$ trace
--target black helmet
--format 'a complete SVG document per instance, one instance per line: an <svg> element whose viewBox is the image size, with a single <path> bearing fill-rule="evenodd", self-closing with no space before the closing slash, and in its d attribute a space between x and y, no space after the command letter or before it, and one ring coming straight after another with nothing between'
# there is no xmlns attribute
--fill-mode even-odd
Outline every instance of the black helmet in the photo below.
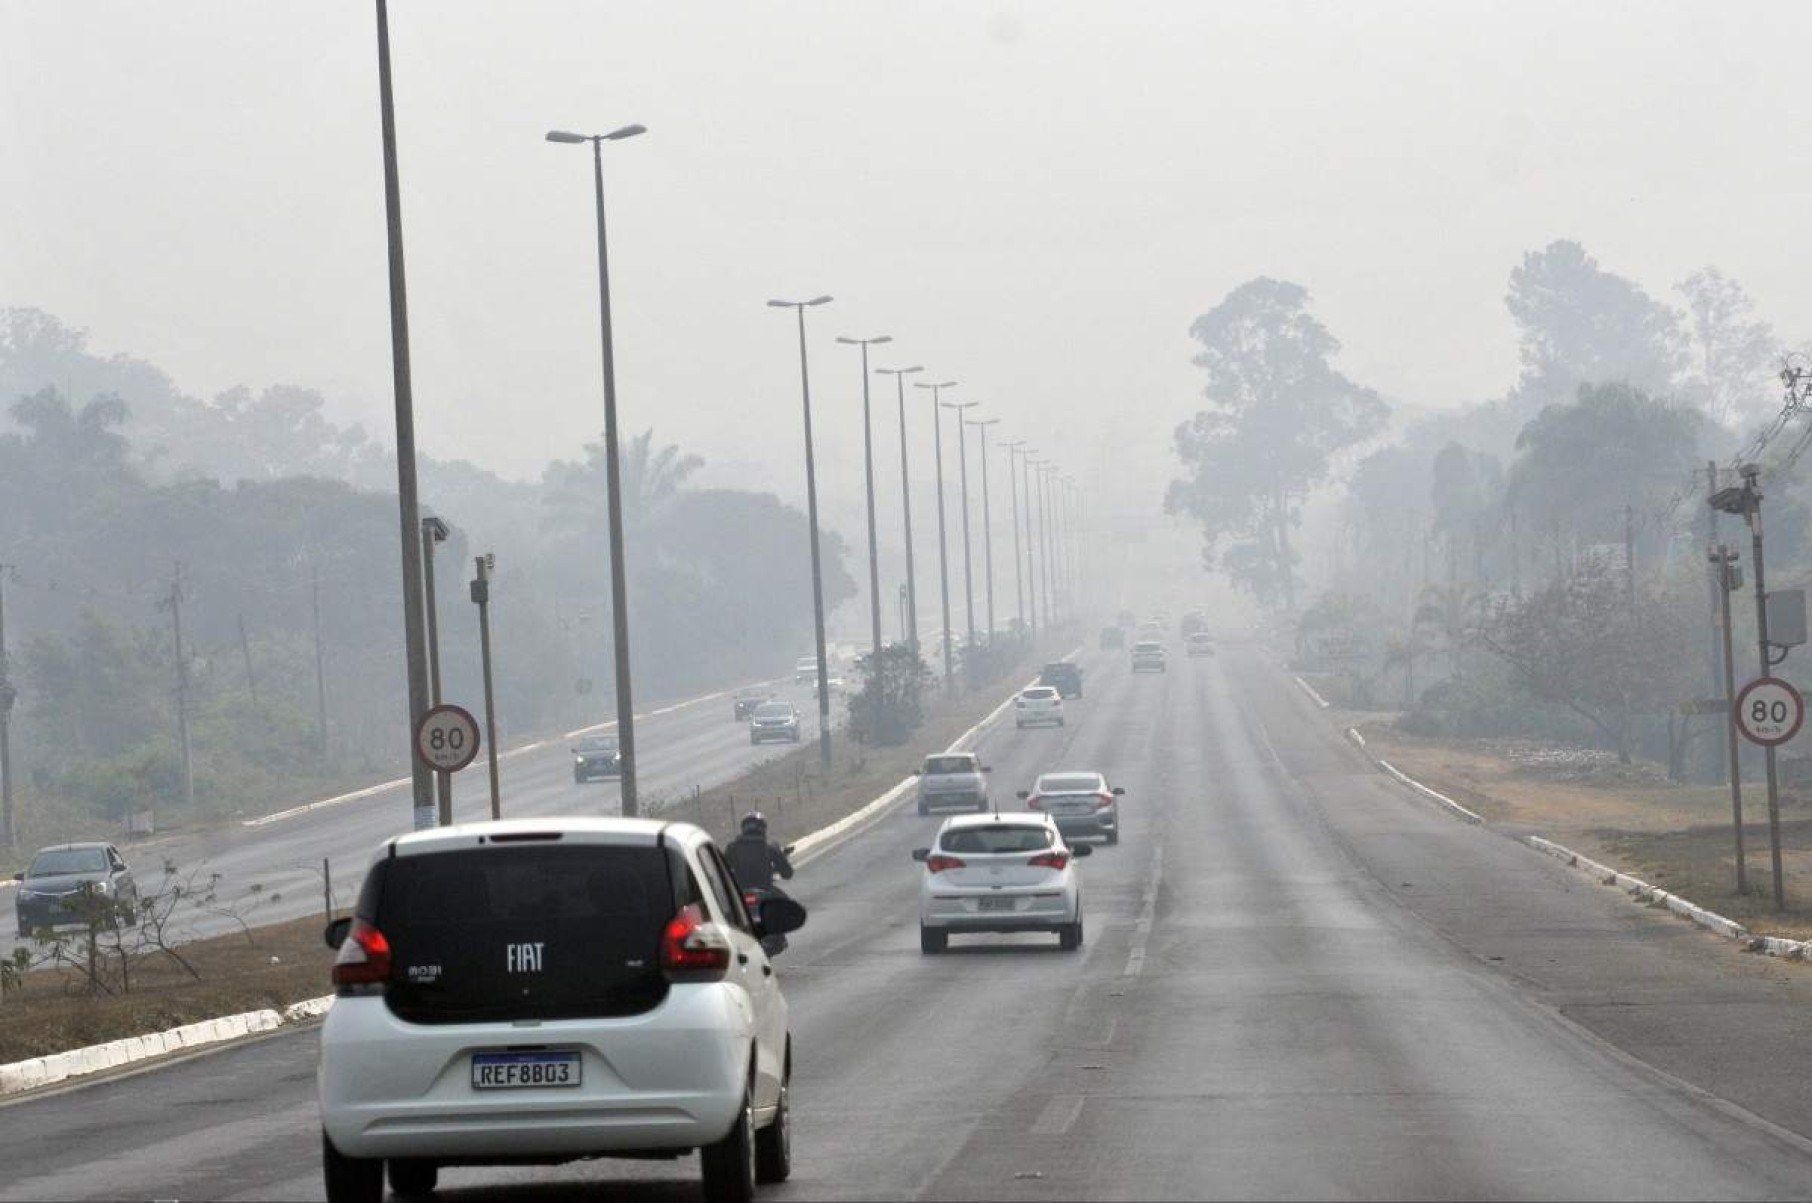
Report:
<svg viewBox="0 0 1812 1203"><path fill-rule="evenodd" d="M743 834L760 836L765 837L768 829L768 823L764 815L759 811L751 811L742 818L740 827Z"/></svg>

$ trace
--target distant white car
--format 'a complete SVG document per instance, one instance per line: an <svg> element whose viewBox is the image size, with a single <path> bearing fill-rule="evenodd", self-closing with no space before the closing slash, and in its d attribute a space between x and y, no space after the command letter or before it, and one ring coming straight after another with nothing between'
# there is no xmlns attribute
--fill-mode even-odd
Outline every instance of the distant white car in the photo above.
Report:
<svg viewBox="0 0 1812 1203"><path fill-rule="evenodd" d="M1048 814L1066 836L1099 836L1111 845L1119 843L1120 829L1118 803L1125 792L1122 787L1110 786L1102 773L1090 771L1067 771L1041 774L1037 779L1032 790L1019 792L1018 797L1024 800L1028 809Z"/></svg>
<svg viewBox="0 0 1812 1203"><path fill-rule="evenodd" d="M1089 845L1070 847L1052 818L1032 812L954 816L943 823L933 847L914 849L913 858L925 865L920 890L921 952L929 954L944 952L951 934L970 933L1056 932L1062 950L1078 950L1084 939L1081 892L1073 861L1092 853Z"/></svg>
<svg viewBox="0 0 1812 1203"><path fill-rule="evenodd" d="M1135 643L1131 652L1131 671L1136 673L1149 671L1166 672L1165 650L1163 644L1155 640L1142 640Z"/></svg>
<svg viewBox="0 0 1812 1203"><path fill-rule="evenodd" d="M1214 642L1211 636L1205 632L1196 632L1186 637L1186 652L1189 657L1206 656L1214 656Z"/></svg>
<svg viewBox="0 0 1812 1203"><path fill-rule="evenodd" d="M818 662L815 657L807 657L796 659L794 674L795 684L801 684L816 680L818 669Z"/></svg>
<svg viewBox="0 0 1812 1203"><path fill-rule="evenodd" d="M1065 724L1063 702L1058 690L1051 686L1031 686L1021 691L1015 700L1015 726L1021 729L1034 725L1054 725L1062 728Z"/></svg>

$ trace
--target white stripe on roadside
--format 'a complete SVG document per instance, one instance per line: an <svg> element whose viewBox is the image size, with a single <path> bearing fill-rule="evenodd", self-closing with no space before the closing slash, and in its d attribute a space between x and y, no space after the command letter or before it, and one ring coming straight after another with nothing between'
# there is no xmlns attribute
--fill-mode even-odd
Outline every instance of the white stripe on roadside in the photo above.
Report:
<svg viewBox="0 0 1812 1203"><path fill-rule="evenodd" d="M1151 870L1135 931L1132 947L1122 976L1136 977L1141 975L1146 960L1148 945L1155 918L1155 908L1161 883L1163 860L1163 845L1159 844L1154 851Z"/></svg>

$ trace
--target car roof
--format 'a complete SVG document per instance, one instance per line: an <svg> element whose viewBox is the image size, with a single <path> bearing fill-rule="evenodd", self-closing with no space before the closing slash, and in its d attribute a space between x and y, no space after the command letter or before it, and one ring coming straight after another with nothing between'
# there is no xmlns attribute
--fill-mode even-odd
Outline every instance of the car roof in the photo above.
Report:
<svg viewBox="0 0 1812 1203"><path fill-rule="evenodd" d="M1048 815L1029 811L1005 811L958 815L947 818L940 829L940 834L946 831L979 827L1006 825L1049 827L1055 825Z"/></svg>
<svg viewBox="0 0 1812 1203"><path fill-rule="evenodd" d="M71 851L108 850L113 846L109 843L89 841L91 842L75 842L52 845L41 848L34 856L48 852Z"/></svg>
<svg viewBox="0 0 1812 1203"><path fill-rule="evenodd" d="M402 834L384 845L396 855L420 855L490 846L501 837L520 837L557 832L563 837L576 837L573 843L628 845L652 845L661 837L689 846L710 838L693 824L641 818L560 816L541 819L513 819L470 822Z"/></svg>

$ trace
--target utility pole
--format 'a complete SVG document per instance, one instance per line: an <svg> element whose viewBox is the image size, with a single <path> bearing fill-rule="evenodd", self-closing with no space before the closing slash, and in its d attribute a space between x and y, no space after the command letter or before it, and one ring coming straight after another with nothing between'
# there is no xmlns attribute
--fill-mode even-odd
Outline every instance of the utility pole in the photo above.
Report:
<svg viewBox="0 0 1812 1203"><path fill-rule="evenodd" d="M431 770L413 749L415 726L427 709L428 688L423 613L416 456L400 196L386 0L376 0L380 107L386 211L389 291L404 620L413 818L417 830L435 826L435 811Z"/></svg>
<svg viewBox="0 0 1812 1203"><path fill-rule="evenodd" d="M935 383L915 382L914 387L931 391L933 400L936 489L938 525L939 576L942 612L942 634L945 689L947 693L954 693L953 653L949 596L944 486L942 473L941 438L941 389L956 387L954 380Z"/></svg>
<svg viewBox="0 0 1812 1203"><path fill-rule="evenodd" d="M1747 894L1745 842L1738 738L1734 712L1735 692L1730 594L1740 586L1740 569L1736 566L1737 554L1718 543L1710 552L1717 606L1716 610L1721 646L1721 683L1724 706L1725 748L1733 815L1736 873L1736 891L1739 896ZM1715 484L1715 463L1712 478Z"/></svg>
<svg viewBox="0 0 1812 1203"><path fill-rule="evenodd" d="M903 587L906 608L905 639L914 657L919 656L920 638L916 605L916 587L911 514L911 494L909 470L908 439L904 393L904 376L922 371L922 364L899 369L877 368L875 373L894 376L896 383L900 445L902 500L906 580Z"/></svg>
<svg viewBox="0 0 1812 1203"><path fill-rule="evenodd" d="M434 568L434 545L444 541L451 534L448 526L440 517L431 516L421 519L421 532L425 617L429 672L429 701L431 706L439 706L443 700L438 643L438 612ZM453 824L451 773L437 771L435 775L438 824L443 826Z"/></svg>
<svg viewBox="0 0 1812 1203"><path fill-rule="evenodd" d="M11 566L0 562L0 847L11 848L16 844L16 832L13 787L13 777L10 754L10 714L17 697L16 688L11 684L5 634L5 582Z"/></svg>
<svg viewBox="0 0 1812 1203"><path fill-rule="evenodd" d="M311 563L311 599L315 671L317 695L316 718L316 741L318 754L325 759L328 750L327 735L327 709L323 649L321 631L321 616L318 566Z"/></svg>
<svg viewBox="0 0 1812 1203"><path fill-rule="evenodd" d="M255 708L258 704L258 695L248 637L242 613L237 618L238 631L251 703Z"/></svg>
<svg viewBox="0 0 1812 1203"><path fill-rule="evenodd" d="M165 602L172 614L175 654L177 715L183 783L184 806L192 810L194 799L194 789L191 740L188 719L189 682L187 661L184 648L181 609L183 599L182 584L182 564L177 562L170 591Z"/></svg>
<svg viewBox="0 0 1812 1203"><path fill-rule="evenodd" d="M485 737L488 759L491 819L500 819L500 789L493 686L493 679L489 613L489 593L490 577L494 567L494 554L475 557L476 575L470 586L471 600L478 605L486 732Z"/></svg>
<svg viewBox="0 0 1812 1203"><path fill-rule="evenodd" d="M956 411L956 430L959 442L959 473L961 485L961 502L966 630L965 661L965 677L973 685L976 649L976 633L970 533L970 519L966 451L967 439L964 427L968 420L964 416L967 409L977 406L979 402L941 403L943 407Z"/></svg>
<svg viewBox="0 0 1812 1203"><path fill-rule="evenodd" d="M880 695L883 641L878 563L870 391L870 372L868 364L869 346L891 342L891 336L881 335L865 339L837 338L840 344L860 346L862 367L864 454L869 556L869 588L871 615L871 652L870 679L876 683L875 697Z"/></svg>
<svg viewBox="0 0 1812 1203"><path fill-rule="evenodd" d="M1727 685L1729 658L1727 649L1729 626L1726 610L1729 591L1726 573L1718 567L1718 511L1708 503L1706 507L1706 545L1711 558L1708 580L1713 619L1710 643L1710 672L1713 697ZM1707 498L1717 490L1717 463L1713 460L1707 462ZM1725 745L1713 743L1714 760L1723 761L1726 754ZM1730 729L1728 742L1734 749L1737 736L1727 714L1725 724ZM1732 695L1727 690L1723 695L1727 707L1734 704ZM1728 765L1720 763L1715 766L1720 773L1729 769ZM1741 869L1739 865L1739 894L1741 890Z"/></svg>
<svg viewBox="0 0 1812 1203"><path fill-rule="evenodd" d="M1752 535L1753 588L1757 617L1757 635L1760 676L1769 677L1772 667L1768 628L1763 553L1763 529L1760 505L1762 494L1757 484L1760 468L1754 464L1744 464L1740 470L1744 482L1743 489L1747 521ZM1778 911L1785 909L1776 748L1769 745L1764 747L1774 908Z"/></svg>
<svg viewBox="0 0 1812 1203"><path fill-rule="evenodd" d="M1011 504L1016 612L1018 623L1017 638L1022 641L1027 637L1027 629L1021 554L1018 484L1018 462L1020 450L1025 444L1023 439L1001 444L1009 451L1009 493Z"/></svg>
<svg viewBox="0 0 1812 1203"><path fill-rule="evenodd" d="M988 464L986 436L988 427L998 423L1000 419L987 419L969 422L978 430L982 479L984 566L988 642L991 652L997 628L994 603L994 575L992 567L991 540L991 519Z"/></svg>

